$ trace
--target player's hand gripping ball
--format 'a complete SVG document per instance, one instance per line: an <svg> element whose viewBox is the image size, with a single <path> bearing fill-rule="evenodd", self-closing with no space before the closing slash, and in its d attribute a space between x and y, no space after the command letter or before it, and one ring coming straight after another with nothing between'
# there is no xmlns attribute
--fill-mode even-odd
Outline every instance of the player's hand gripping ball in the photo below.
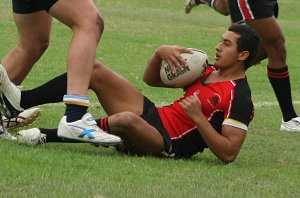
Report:
<svg viewBox="0 0 300 198"><path fill-rule="evenodd" d="M169 69L168 65L164 60L163 62L160 71L160 77L163 83L170 86L179 88L183 88L189 85L202 76L206 69L208 60L207 54L201 50L195 49L191 49L193 52L193 54L185 53L181 53L181 54L185 59L187 63L187 65L182 71L174 65L175 69L175 73L173 74L172 74L170 69Z"/></svg>

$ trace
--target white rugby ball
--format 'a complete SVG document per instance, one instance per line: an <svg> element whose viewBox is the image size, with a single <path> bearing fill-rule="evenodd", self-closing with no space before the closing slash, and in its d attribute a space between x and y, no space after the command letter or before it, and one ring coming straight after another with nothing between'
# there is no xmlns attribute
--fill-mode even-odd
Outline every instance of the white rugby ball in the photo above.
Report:
<svg viewBox="0 0 300 198"><path fill-rule="evenodd" d="M170 86L179 88L183 88L192 83L197 79L201 77L205 71L206 70L208 58L206 53L201 50L195 49L191 49L193 52L193 54L185 53L181 53L181 54L185 59L187 63L188 66L183 68L185 69L182 71L178 68L175 65L175 74L172 74L170 69L169 69L168 65L164 60L162 63L160 71L160 77L163 83Z"/></svg>

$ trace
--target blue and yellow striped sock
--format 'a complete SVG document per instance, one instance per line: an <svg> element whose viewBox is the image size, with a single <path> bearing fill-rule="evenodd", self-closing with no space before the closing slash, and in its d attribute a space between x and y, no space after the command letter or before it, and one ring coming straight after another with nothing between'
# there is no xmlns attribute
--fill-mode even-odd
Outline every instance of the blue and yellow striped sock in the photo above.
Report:
<svg viewBox="0 0 300 198"><path fill-rule="evenodd" d="M81 119L87 112L87 111L89 104L89 98L85 96L66 95L65 94L63 100L66 105L66 108L65 115L67 118L67 122L73 122Z"/></svg>

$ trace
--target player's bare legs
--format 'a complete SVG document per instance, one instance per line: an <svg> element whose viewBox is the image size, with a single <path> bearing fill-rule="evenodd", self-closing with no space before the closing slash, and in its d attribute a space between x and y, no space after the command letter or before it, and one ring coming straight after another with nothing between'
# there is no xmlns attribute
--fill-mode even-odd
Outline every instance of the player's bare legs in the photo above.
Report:
<svg viewBox="0 0 300 198"><path fill-rule="evenodd" d="M132 154L139 154L143 155L152 154L158 154L164 151L164 142L162 137L155 127L150 125L144 120L139 116L133 113L128 111L129 112L124 112L112 115L113 116L108 117L108 121L111 133L121 137L122 138L124 147Z"/></svg>
<svg viewBox="0 0 300 198"><path fill-rule="evenodd" d="M282 130L293 130L300 131L300 118L297 116L292 103L291 89L287 65L286 60L286 55L285 40L282 32L279 25L274 17L270 17L262 19L254 20L247 20L246 23L251 26L254 27L261 37L261 44L268 56L268 76L280 106L283 116L283 121L281 127ZM287 125L287 129L285 126L282 125Z"/></svg>
<svg viewBox="0 0 300 198"><path fill-rule="evenodd" d="M126 149L135 154L153 154L162 152L164 148L163 138L157 130L139 116L143 113L144 97L138 89L133 86L128 80L108 68L104 65L96 62L93 72L91 83L91 87L97 95L102 107L108 115L113 115L108 117L109 128L111 133L121 137L123 139L123 143Z"/></svg>
<svg viewBox="0 0 300 198"><path fill-rule="evenodd" d="M52 20L52 17L48 13L44 11L37 12L28 14L21 14L13 13L14 20L18 31L19 40L17 44L1 61L1 63L6 70L9 77L11 81L17 85L21 84L34 65L42 55L47 48L49 44L49 40ZM9 92L9 95L5 96L11 99L16 97L14 92ZM10 123L13 120L18 118L1 117ZM31 117L24 117L24 123L28 123L31 119ZM15 114L11 114L11 116L16 116Z"/></svg>
<svg viewBox="0 0 300 198"><path fill-rule="evenodd" d="M49 44L49 40L51 27L52 17L48 13L44 11L28 14L13 14L14 18L18 31L19 37L19 41L15 48L10 51L2 60L1 63L5 68L11 81L15 83L16 85L20 85L32 68L36 62L42 55L47 48Z"/></svg>
<svg viewBox="0 0 300 198"><path fill-rule="evenodd" d="M74 140L84 142L89 142L97 144L110 145L120 144L121 138L106 133L99 128L91 115L87 111L89 104L89 98L87 97L87 93L95 60L97 46L104 28L104 23L100 14L92 0L59 0L53 5L49 11L49 14L54 17L67 26L72 30L73 34L67 56L67 69L68 73L67 92L63 99L66 106L65 116L61 120L58 127L58 136L67 140Z"/></svg>
<svg viewBox="0 0 300 198"><path fill-rule="evenodd" d="M106 67L106 66L100 63L96 63L94 68L92 77L91 82L91 88L96 94L103 108L108 115L110 115L125 111L131 111L137 115L141 115L143 111L143 96L137 88L133 87L129 81L120 75Z"/></svg>
<svg viewBox="0 0 300 198"><path fill-rule="evenodd" d="M3 68L2 65L0 71L1 76L0 91L1 95L0 100L2 112L8 120L9 119L16 117L19 113L23 111L24 109L20 107L19 101L20 99L20 91L10 80L16 84L20 84L25 78L32 68L35 63L41 56L47 48L49 43L49 39L50 31L51 27L52 17L45 12L41 11L29 14L13 14L16 26L17 26L19 37L19 41L15 48L13 49L3 58L2 62Z"/></svg>
<svg viewBox="0 0 300 198"><path fill-rule="evenodd" d="M212 9L213 7L216 11L225 16L228 16L230 14L227 0L215 0L212 6L213 6Z"/></svg>
<svg viewBox="0 0 300 198"><path fill-rule="evenodd" d="M68 88L67 93L73 95L86 96L88 87L90 80L95 58L97 46L103 30L104 28L104 23L100 14L95 6L91 0L60 0L50 9L49 13L54 17L72 29L73 35L69 49L67 58L68 76Z"/></svg>
<svg viewBox="0 0 300 198"><path fill-rule="evenodd" d="M282 68L286 66L286 57L285 40L281 30L275 18L274 17L270 17L268 18L253 20L247 20L246 23L251 26L254 27L261 37L262 38L261 43L265 50L268 55L268 66L272 68Z"/></svg>

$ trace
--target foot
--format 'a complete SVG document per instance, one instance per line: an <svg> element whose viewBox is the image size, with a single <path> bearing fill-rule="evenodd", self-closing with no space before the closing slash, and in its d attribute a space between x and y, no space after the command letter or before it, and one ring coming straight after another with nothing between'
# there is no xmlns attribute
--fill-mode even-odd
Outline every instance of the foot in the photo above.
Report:
<svg viewBox="0 0 300 198"><path fill-rule="evenodd" d="M46 134L41 133L39 129L37 128L33 128L26 130L22 130L17 133L17 139L20 144L22 144L30 146L40 144L42 144L46 142Z"/></svg>
<svg viewBox="0 0 300 198"><path fill-rule="evenodd" d="M282 121L282 123L280 129L280 130L289 131L296 132L300 132L300 117L296 117L292 119L291 120L286 122Z"/></svg>
<svg viewBox="0 0 300 198"><path fill-rule="evenodd" d="M66 119L66 115L62 118L58 127L58 137L62 138L62 139L82 142L86 142L96 144L107 146L120 144L121 140L120 137L113 135L109 134L98 127L95 121L92 116L88 113L86 113L82 118L82 119L74 122L68 123L67 123Z"/></svg>
<svg viewBox="0 0 300 198"><path fill-rule="evenodd" d="M21 97L21 93L20 89L11 82L8 77L5 69L0 63L0 109L3 114L6 118L11 118L15 117L21 112L24 110L20 105Z"/></svg>
<svg viewBox="0 0 300 198"><path fill-rule="evenodd" d="M186 14L190 13L191 9L199 5L200 4L208 4L204 1L200 0L186 0L185 5L185 12Z"/></svg>
<svg viewBox="0 0 300 198"><path fill-rule="evenodd" d="M7 129L13 129L15 128L29 126L39 118L41 114L41 110L38 108L31 108L33 109L29 109L25 110L22 112L17 116L13 118L7 118L4 116L2 117L3 121L3 126Z"/></svg>

